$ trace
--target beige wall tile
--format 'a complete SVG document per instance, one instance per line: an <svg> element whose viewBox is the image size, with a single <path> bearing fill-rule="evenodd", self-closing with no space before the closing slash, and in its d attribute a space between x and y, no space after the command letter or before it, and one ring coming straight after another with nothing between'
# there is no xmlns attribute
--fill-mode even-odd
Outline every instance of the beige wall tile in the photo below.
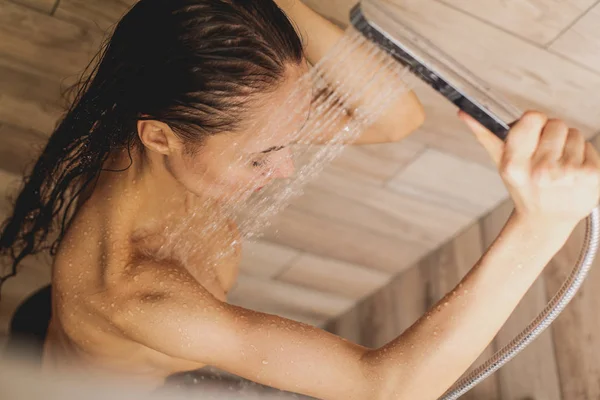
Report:
<svg viewBox="0 0 600 400"><path fill-rule="evenodd" d="M291 248L264 241L245 241L243 245L242 260L239 269L248 275L264 278L271 278L278 274L288 266L292 261L300 256L300 252Z"/></svg>
<svg viewBox="0 0 600 400"><path fill-rule="evenodd" d="M267 280L240 274L240 279L229 295L229 302L241 306L256 310L280 315L284 314L301 316L315 320L324 320L339 315L347 310L354 304L354 300L336 295L272 280Z"/></svg>
<svg viewBox="0 0 600 400"><path fill-rule="evenodd" d="M8 0L26 6L45 13L50 14L53 10L58 0Z"/></svg>
<svg viewBox="0 0 600 400"><path fill-rule="evenodd" d="M24 68L37 68L48 74L60 79L69 76L79 74L89 62L98 49L100 36L91 34L84 28L48 15L43 14L10 2L5 1L0 3L0 52L9 56L14 60L16 65L24 65Z"/></svg>
<svg viewBox="0 0 600 400"><path fill-rule="evenodd" d="M572 27L554 42L550 48L550 50L563 55L570 59L597 71L600 72L600 4L598 4L585 15Z"/></svg>
<svg viewBox="0 0 600 400"><path fill-rule="evenodd" d="M351 264L308 254L304 254L292 263L290 267L277 276L277 280L296 285L314 289L327 293L335 294L358 301L371 293L389 281L390 275L382 272Z"/></svg>
<svg viewBox="0 0 600 400"><path fill-rule="evenodd" d="M412 264L427 251L426 247L417 243L406 242L370 231L344 224L307 213L291 206L275 218L273 225L265 233L265 238L270 241L298 249L302 251L359 265L380 270L389 273L398 272Z"/></svg>
<svg viewBox="0 0 600 400"><path fill-rule="evenodd" d="M482 1L478 0L439 0L439 1L460 9L468 13L476 16L491 24L539 44L544 45L556 37L592 5L594 4L595 0L491 0ZM392 0L401 4L403 0Z"/></svg>
<svg viewBox="0 0 600 400"><path fill-rule="evenodd" d="M413 196L428 204L435 204L448 210L454 210L474 218L498 205L500 201L509 195L498 173L471 162L464 161L452 155L429 149L412 164L395 177L389 184L389 188L400 193Z"/></svg>
<svg viewBox="0 0 600 400"><path fill-rule="evenodd" d="M445 204L441 205L425 202L411 195L402 194L389 189L358 182L342 174L329 171L325 171L312 186L323 192L331 193L335 196L345 197L355 202L373 208L372 214L378 213L379 219L384 218L383 222L374 219L369 222L367 217L366 221L372 229L385 225L392 236L402 238L408 241L420 243L428 247L446 239L455 233L457 229L470 221L470 217L462 212L448 209ZM343 209L335 211L331 214L344 213ZM328 208L333 209L338 199ZM318 207L313 207L313 212L317 212ZM303 204L300 199L298 204Z"/></svg>

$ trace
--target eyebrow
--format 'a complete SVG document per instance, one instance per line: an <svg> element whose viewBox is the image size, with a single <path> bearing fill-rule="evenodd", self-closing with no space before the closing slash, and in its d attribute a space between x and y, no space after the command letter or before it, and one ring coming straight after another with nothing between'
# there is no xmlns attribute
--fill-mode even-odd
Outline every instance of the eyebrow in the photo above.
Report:
<svg viewBox="0 0 600 400"><path fill-rule="evenodd" d="M284 146L275 146L261 152L262 153L264 154L269 153L274 151L278 151L286 147Z"/></svg>
<svg viewBox="0 0 600 400"><path fill-rule="evenodd" d="M312 112L313 104L315 98L314 95L313 95L305 121L304 120L302 127L300 128L300 132L305 127L307 123L310 118ZM274 146L272 147L260 152L262 154L266 154L274 151L278 151L283 149L287 146Z"/></svg>

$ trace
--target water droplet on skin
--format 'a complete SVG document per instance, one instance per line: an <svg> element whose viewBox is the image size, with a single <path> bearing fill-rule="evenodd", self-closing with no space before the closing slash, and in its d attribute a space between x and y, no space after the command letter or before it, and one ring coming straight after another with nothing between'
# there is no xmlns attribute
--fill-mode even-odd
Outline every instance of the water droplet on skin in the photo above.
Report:
<svg viewBox="0 0 600 400"><path fill-rule="evenodd" d="M268 361L267 360L263 360L262 363L263 365L267 365L268 363Z"/></svg>
<svg viewBox="0 0 600 400"><path fill-rule="evenodd" d="M447 302L446 302L444 303L444 307L446 307L450 304Z"/></svg>

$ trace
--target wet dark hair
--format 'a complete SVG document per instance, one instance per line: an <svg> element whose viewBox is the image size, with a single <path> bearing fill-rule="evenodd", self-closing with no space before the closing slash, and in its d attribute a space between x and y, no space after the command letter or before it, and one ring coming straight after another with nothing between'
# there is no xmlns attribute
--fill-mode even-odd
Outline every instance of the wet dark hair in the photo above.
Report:
<svg viewBox="0 0 600 400"><path fill-rule="evenodd" d="M208 136L238 128L253 95L274 90L283 79L287 65L301 63L303 59L302 43L291 22L272 0L140 0L117 24L113 33L83 74L79 83L73 87L74 101L52 135L29 175L24 178L24 185L15 202L13 214L5 221L0 239L0 252L10 257L12 264L10 273L0 278L0 287L5 280L15 275L19 264L26 256L47 250L55 254L73 213L71 209L83 191L93 184L103 169L103 164L111 152L138 145L137 120L157 120L168 124L177 135L192 146ZM55 230L57 234L53 240L48 239Z"/></svg>

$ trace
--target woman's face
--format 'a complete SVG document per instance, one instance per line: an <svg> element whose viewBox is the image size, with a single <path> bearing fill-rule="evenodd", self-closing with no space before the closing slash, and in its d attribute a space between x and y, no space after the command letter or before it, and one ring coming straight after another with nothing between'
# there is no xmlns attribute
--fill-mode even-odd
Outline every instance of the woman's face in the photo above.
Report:
<svg viewBox="0 0 600 400"><path fill-rule="evenodd" d="M306 66L289 68L283 84L275 91L264 96L254 110L247 129L240 133L226 133L210 136L194 154L182 154L169 160L169 168L174 177L190 191L202 197L207 197L222 202L238 203L278 179L292 178L295 170L291 147L297 141L310 112L312 96L311 88L303 83L302 77L307 71Z"/></svg>

